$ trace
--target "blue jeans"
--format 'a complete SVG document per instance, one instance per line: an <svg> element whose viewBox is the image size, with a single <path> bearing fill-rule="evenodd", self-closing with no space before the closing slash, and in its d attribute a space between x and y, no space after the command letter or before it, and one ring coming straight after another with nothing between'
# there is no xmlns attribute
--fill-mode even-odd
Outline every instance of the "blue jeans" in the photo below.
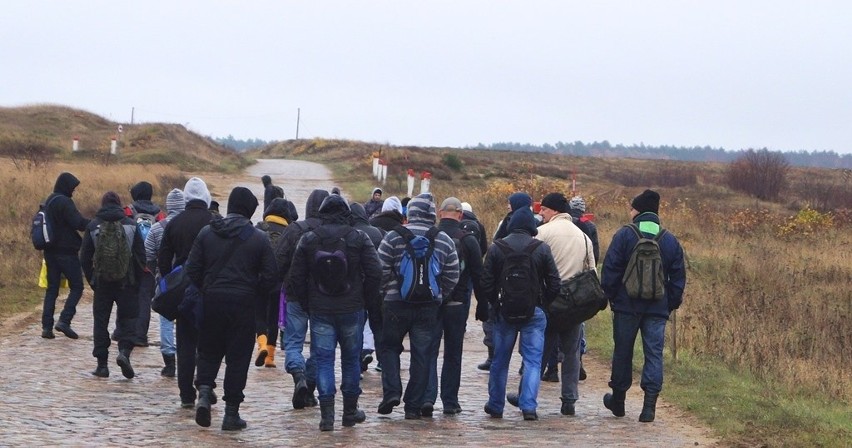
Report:
<svg viewBox="0 0 852 448"><path fill-rule="evenodd" d="M303 309L297 301L289 301L287 304L286 327L284 333L283 347L285 352L285 370L291 374L299 372L304 373L308 382L316 383L316 367L315 362L311 359L305 359L302 353L308 328L309 316Z"/></svg>
<svg viewBox="0 0 852 448"><path fill-rule="evenodd" d="M70 323L76 313L76 307L79 302L83 292L83 278L80 261L76 254L68 255L46 251L43 253L47 269L47 286L44 297L43 304L42 329L52 329L54 325L54 314L59 291L61 276L65 277L68 281L70 290L59 318L60 322Z"/></svg>
<svg viewBox="0 0 852 448"><path fill-rule="evenodd" d="M441 373L441 381L440 386L443 409L454 409L459 407L458 394L460 383L464 336L471 303L452 302L456 305L443 305L439 312L439 323L435 327L436 332L430 357L429 377L423 402L435 403L438 391L437 359L442 338L444 343L443 363Z"/></svg>
<svg viewBox="0 0 852 448"><path fill-rule="evenodd" d="M400 373L400 355L403 349L403 339L407 333L409 337L411 360L409 370L409 380L403 397L405 412L419 412L423 403L429 375L429 367L432 363L432 344L436 335L435 328L437 324L438 304L414 305L400 301L385 301L384 306L381 338L382 342L379 346L379 361L383 366L382 375L383 397L385 402L402 396L402 387Z"/></svg>
<svg viewBox="0 0 852 448"><path fill-rule="evenodd" d="M310 319L311 343L310 351L311 357L316 362L318 399L322 402L333 401L336 393L335 382L335 350L339 343L341 354L341 390L344 397L359 397L361 393L360 384L360 354L363 343L364 311L358 311L353 313L339 314L311 314Z"/></svg>
<svg viewBox="0 0 852 448"><path fill-rule="evenodd" d="M519 350L523 360L523 368L525 373L521 379L519 399L519 406L522 411L535 411L537 407L537 396L540 384L540 373L546 324L546 317L542 308L536 307L534 315L528 322L521 324L508 324L499 314L495 320L493 329L494 349L494 355L490 371L488 387L489 394L488 407L497 413L502 413L505 405L506 388L509 365L516 340L520 333L520 343Z"/></svg>
<svg viewBox="0 0 852 448"><path fill-rule="evenodd" d="M162 316L159 316L160 328L160 342L161 346L160 350L163 355L175 355L176 351L175 338L175 323Z"/></svg>
<svg viewBox="0 0 852 448"><path fill-rule="evenodd" d="M609 386L616 391L626 391L630 388L632 381L632 362L634 345L637 333L641 331L644 356L644 361L640 386L645 393L652 395L658 395L662 389L663 379L663 353L666 319L657 316L628 314L615 312L613 316L613 327L614 349L612 361L612 372Z"/></svg>

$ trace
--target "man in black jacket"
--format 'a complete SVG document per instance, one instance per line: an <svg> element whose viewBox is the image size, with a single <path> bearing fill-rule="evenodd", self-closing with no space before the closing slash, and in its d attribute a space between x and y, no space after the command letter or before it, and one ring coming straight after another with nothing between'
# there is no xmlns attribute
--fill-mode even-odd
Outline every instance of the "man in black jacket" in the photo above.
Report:
<svg viewBox="0 0 852 448"><path fill-rule="evenodd" d="M365 414L357 406L360 393L360 354L363 342L364 310L369 309L371 316L379 316L381 303L379 293L381 269L375 247L366 234L352 227L349 207L344 199L338 195L330 195L323 202L319 210L322 225L306 233L299 241L288 277L287 288L290 300L299 302L303 309L310 311L311 353L317 365L317 385L321 410L320 431L333 431L335 389L334 368L335 348L340 345L342 374L341 387L343 398L343 426L352 426L365 420ZM337 264L344 266L343 272L324 269L325 262L321 257L324 252L329 264L335 262L334 252L326 252L326 246L344 250L345 261L336 256Z"/></svg>
<svg viewBox="0 0 852 448"><path fill-rule="evenodd" d="M184 195L187 202L185 210L170 221L164 230L158 257L158 267L161 275L166 275L175 267L186 262L195 239L201 229L210 223L212 216L208 209L212 198L204 181L196 177L188 180L184 188ZM176 328L177 370L178 384L182 407L191 408L195 406L196 392L193 383L195 374L198 333L192 324L182 317L178 317Z"/></svg>
<svg viewBox="0 0 852 448"><path fill-rule="evenodd" d="M195 240L186 265L186 273L203 297L203 320L198 341L198 364L197 383L199 396L196 408L196 423L207 428L211 423L210 407L215 380L224 357L226 362L223 397L226 407L222 425L222 430L239 430L246 427L246 422L239 417L239 407L244 398L244 392L255 339L255 308L265 300L265 294L275 283L276 261L266 233L252 226L250 219L259 204L251 191L244 187L235 187L228 198L228 213L225 218L215 220L201 231Z"/></svg>
<svg viewBox="0 0 852 448"><path fill-rule="evenodd" d="M43 302L42 325L42 338L54 339L53 327L71 339L77 339L78 335L71 327L71 322L76 312L76 306L81 298L84 286L80 262L78 255L83 239L78 232L85 230L90 221L82 216L71 198L80 181L71 173L63 172L58 177L55 183L53 193L45 201L46 214L52 225L53 239L49 247L44 250L43 255L47 270L47 286ZM70 290L58 321L54 327L54 313L62 275L68 280Z"/></svg>
<svg viewBox="0 0 852 448"><path fill-rule="evenodd" d="M138 314L138 300L139 283L145 263L145 254L144 243L134 221L125 215L118 195L110 191L103 196L101 208L87 227L80 254L81 265L86 278L94 292L93 305L94 322L93 327L93 356L97 358L97 367L93 374L98 377L108 377L109 373L107 365L110 340L108 325L114 302L117 308L116 327L116 335L118 340L119 354L116 359L124 377L133 378L135 374L129 359L134 346L133 339L136 335L134 324ZM128 271L123 279L118 281L109 281L99 278L95 271L94 258L97 246L103 242L99 238L104 223L120 221L131 248L131 258Z"/></svg>

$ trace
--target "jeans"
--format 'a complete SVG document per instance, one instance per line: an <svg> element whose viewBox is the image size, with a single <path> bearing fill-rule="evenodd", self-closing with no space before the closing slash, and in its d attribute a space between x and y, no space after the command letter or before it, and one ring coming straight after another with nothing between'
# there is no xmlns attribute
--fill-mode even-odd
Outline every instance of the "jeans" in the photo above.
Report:
<svg viewBox="0 0 852 448"><path fill-rule="evenodd" d="M403 397L405 412L419 412L423 403L429 375L429 366L433 363L431 351L438 317L438 304L414 305L401 301L385 301L384 306L381 339L379 346L379 361L382 365L383 401L399 398L403 394L400 373L400 355L403 350L403 340L407 333L409 337L411 359L409 369L409 380Z"/></svg>
<svg viewBox="0 0 852 448"><path fill-rule="evenodd" d="M437 359L442 338L444 347L440 386L443 409L454 409L459 407L458 394L460 384L464 336L471 303L451 302L455 303L442 306L439 312L439 322L435 327L436 331L430 357L429 377L425 394L424 402L435 403L438 391Z"/></svg>
<svg viewBox="0 0 852 448"><path fill-rule="evenodd" d="M138 315L135 324L135 331L134 342L143 343L148 343L148 333L151 315L151 302L154 294L155 282L153 274L149 272L144 272L138 280Z"/></svg>
<svg viewBox="0 0 852 448"><path fill-rule="evenodd" d="M545 331L544 353L557 353L557 345L561 345L563 356L561 378L561 397L563 402L573 403L579 398L578 389L580 362L580 325L575 325L565 331L559 332L552 330ZM546 358L543 362L547 362Z"/></svg>
<svg viewBox="0 0 852 448"><path fill-rule="evenodd" d="M546 317L542 308L536 307L533 317L527 322L520 324L508 324L499 314L495 320L493 332L494 346L494 355L490 371L488 387L489 394L488 407L498 413L502 413L505 405L506 386L509 366L516 339L520 333L520 341L519 350L522 356L524 373L521 378L519 401L519 406L522 411L535 411L537 407L537 396L540 384L540 373L546 324Z"/></svg>
<svg viewBox="0 0 852 448"><path fill-rule="evenodd" d="M108 350L111 344L108 326L112 313L114 302L117 308L116 317L116 333L119 337L118 346L120 351L125 350L131 351L134 346L133 339L135 335L134 326L138 311L137 293L138 289L130 286L124 287L118 283L109 283L103 282L94 290L93 307L93 340L94 346L92 355L99 359L108 359Z"/></svg>
<svg viewBox="0 0 852 448"><path fill-rule="evenodd" d="M180 315L176 320L176 344L177 366L177 380L180 396L182 402L193 402L196 397L196 393L193 383L195 377L198 340L198 332L192 323Z"/></svg>
<svg viewBox="0 0 852 448"><path fill-rule="evenodd" d="M634 345L637 333L641 331L644 356L644 361L640 386L645 393L652 395L658 395L662 389L663 379L663 353L666 319L658 316L628 314L615 312L613 316L613 327L614 349L612 361L612 372L609 386L616 391L626 391L630 388L632 381L632 362Z"/></svg>
<svg viewBox="0 0 852 448"><path fill-rule="evenodd" d="M302 353L308 328L309 316L300 305L298 301L287 301L286 327L284 331L284 337L283 346L285 353L285 370L291 374L299 372L304 373L308 382L315 383L317 375L315 362L311 359L305 359Z"/></svg>
<svg viewBox="0 0 852 448"><path fill-rule="evenodd" d="M249 296L219 296L213 297L205 295L204 300L203 318L198 340L197 378L196 385L215 387L215 381L224 358L226 364L223 385L223 400L228 404L238 404L244 401L244 393L255 340L254 309L253 303L256 298Z"/></svg>
<svg viewBox="0 0 852 448"><path fill-rule="evenodd" d="M159 316L160 328L160 350L163 355L176 355L175 334L175 323L162 316Z"/></svg>
<svg viewBox="0 0 852 448"><path fill-rule="evenodd" d="M43 253L47 269L47 286L44 297L43 303L42 328L50 330L54 327L54 314L59 291L61 276L65 277L68 281L70 290L58 321L70 324L76 312L76 307L80 300L84 289L82 271L80 261L76 254L67 255L46 251Z"/></svg>
<svg viewBox="0 0 852 448"><path fill-rule="evenodd" d="M341 390L344 397L359 397L361 393L360 384L360 355L363 342L364 311L357 311L352 313L340 314L310 314L311 338L310 358L316 361L318 399L322 402L333 401L336 392L335 383L335 348L340 344L341 360Z"/></svg>

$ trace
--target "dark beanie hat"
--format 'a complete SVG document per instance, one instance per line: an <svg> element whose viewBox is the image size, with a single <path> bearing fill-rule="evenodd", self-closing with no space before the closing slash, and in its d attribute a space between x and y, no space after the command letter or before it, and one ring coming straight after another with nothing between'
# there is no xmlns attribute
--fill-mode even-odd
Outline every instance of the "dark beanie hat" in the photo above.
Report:
<svg viewBox="0 0 852 448"><path fill-rule="evenodd" d="M102 206L113 205L121 206L121 200L118 194L112 191L108 191L103 195L101 203Z"/></svg>
<svg viewBox="0 0 852 448"><path fill-rule="evenodd" d="M258 205L257 199L251 191L244 187L235 187L230 194L228 200L228 214L238 214L250 219L254 213Z"/></svg>
<svg viewBox="0 0 852 448"><path fill-rule="evenodd" d="M507 226L507 232L512 233L518 231L522 231L533 236L537 235L537 223L532 211L532 210L527 207L522 207L513 213Z"/></svg>
<svg viewBox="0 0 852 448"><path fill-rule="evenodd" d="M554 192L546 195L541 201L541 205L555 211L559 213L563 213L567 212L568 208L568 201L565 196L561 193Z"/></svg>
<svg viewBox="0 0 852 448"><path fill-rule="evenodd" d="M634 198L631 203L631 207L640 213L650 212L653 213L658 214L659 208L660 197L658 193L647 188L644 192Z"/></svg>
<svg viewBox="0 0 852 448"><path fill-rule="evenodd" d="M508 201L513 212L521 208L528 207L532 206L532 199L527 193L521 192L516 192L509 196Z"/></svg>
<svg viewBox="0 0 852 448"><path fill-rule="evenodd" d="M153 185L146 181L142 181L132 186L130 190L131 196L133 201L142 200L151 200L153 193Z"/></svg>

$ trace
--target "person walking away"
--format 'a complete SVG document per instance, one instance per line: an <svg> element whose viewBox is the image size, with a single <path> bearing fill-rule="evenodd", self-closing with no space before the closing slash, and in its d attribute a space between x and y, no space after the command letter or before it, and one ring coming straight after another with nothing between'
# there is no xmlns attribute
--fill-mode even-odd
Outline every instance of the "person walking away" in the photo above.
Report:
<svg viewBox="0 0 852 448"><path fill-rule="evenodd" d="M176 267L185 263L195 240L201 229L209 224L212 218L209 208L211 197L205 182L201 178L193 177L188 180L183 189L186 205L185 210L171 220L164 230L158 257L158 268L161 275L166 275ZM195 375L198 338L198 331L191 322L180 315L176 320L177 379L182 408L194 408L197 394L193 382Z"/></svg>
<svg viewBox="0 0 852 448"><path fill-rule="evenodd" d="M460 272L459 279L449 299L443 302L439 310L437 333L433 341L430 369L425 401L421 408L421 416L431 416L438 391L437 359L440 346L443 338L443 361L440 379L441 400L444 415L455 415L461 412L458 396L460 386L464 336L471 303L472 292L476 292L479 313L478 318L487 319L487 302L479 284L483 269L482 258L477 237L461 227L460 221L463 215L462 203L456 197L449 197L442 202L438 215L440 219L438 229L444 232L452 238L458 255Z"/></svg>
<svg viewBox="0 0 852 448"><path fill-rule="evenodd" d="M613 314L613 329L614 347L611 377L609 384L613 391L604 396L604 405L617 417L624 417L626 393L632 383L632 370L633 348L637 333L641 333L644 357L640 386L644 393L643 407L639 417L640 422L654 422L657 398L663 387L663 351L666 322L671 312L681 307L686 281L683 249L674 234L662 228L659 213L660 194L652 190L646 190L632 200L630 212L631 223L623 227L614 234L604 259L602 278L602 288L609 299ZM634 250L640 242L651 250L641 252L652 254L659 253L659 258L651 257L643 261L661 269L643 271L661 274L650 278L634 270L639 252Z"/></svg>
<svg viewBox="0 0 852 448"><path fill-rule="evenodd" d="M434 227L436 217L434 204L431 194L423 193L412 199L409 204L407 224L389 232L382 241L378 252L382 267L382 287L384 302L379 361L382 365L383 399L378 408L380 414L387 415L403 400L405 404L405 419L420 419L428 379L429 367L433 362L431 349L435 335L439 306L444 300L448 300L459 279L459 261L452 238ZM403 397L400 373L400 355L403 349L403 340L407 334L409 338L411 357L408 383ZM429 240L425 255L420 259L416 259L412 240L422 236ZM413 272L417 272L417 278L422 280L419 287L401 291L412 280ZM414 265L412 270L400 270L403 260Z"/></svg>
<svg viewBox="0 0 852 448"><path fill-rule="evenodd" d="M255 336L255 311L257 306L266 301L267 293L275 284L276 264L273 252L265 233L253 227L250 220L258 205L255 195L246 187L235 187L229 195L227 214L224 218L211 221L210 225L202 229L195 240L186 265L186 274L201 294L203 306L203 317L198 339L198 370L197 375L198 401L196 405L196 423L204 428L211 425L211 395L223 358L226 362L223 399L226 405L221 430L241 430L247 426L239 414L239 408L245 397L244 392Z"/></svg>
<svg viewBox="0 0 852 448"><path fill-rule="evenodd" d="M264 193L263 210L265 211L271 204L274 199L279 198L286 198L283 189L279 186L273 185L272 179L269 175L265 175L261 178L264 189Z"/></svg>
<svg viewBox="0 0 852 448"><path fill-rule="evenodd" d="M593 254L596 261L600 259L600 255L599 242L597 228L592 219L593 215L586 214L586 203L583 197L578 195L571 198L569 202L569 213L572 217L574 223L582 232L588 236L591 241ZM587 379L587 374L582 361L582 356L586 353L585 322L580 326L580 342L581 346L580 357L580 375L579 377L581 381Z"/></svg>
<svg viewBox="0 0 852 448"><path fill-rule="evenodd" d="M317 385L321 410L320 431L334 430L335 373L335 350L339 344L341 356L341 391L343 395L343 427L353 426L366 420L365 413L357 408L360 394L360 356L364 323L365 309L371 310L371 315L377 317L380 313L379 285L381 277L381 267L373 244L367 235L351 226L351 212L346 202L340 195L331 195L322 202L319 212L322 225L306 233L299 241L288 278L287 290L291 299L300 302L304 310L309 310L311 334L311 358L317 361Z"/></svg>
<svg viewBox="0 0 852 448"><path fill-rule="evenodd" d="M166 208L167 214L164 219L154 223L145 239L146 268L155 275L155 284L165 273L160 272L157 263L160 247L165 226L176 216L185 209L186 203L183 191L174 187L168 194L166 198ZM161 376L172 378L176 376L176 352L174 322L160 315L159 319L160 327L160 349L165 365L161 371Z"/></svg>
<svg viewBox="0 0 852 448"><path fill-rule="evenodd" d="M359 203L353 201L349 203L351 215L352 226L357 229L367 234L377 251L386 231L370 224L363 206ZM374 354L376 350L376 343L379 342L381 319L374 319L370 320L368 315L367 320L368 324L364 326L364 331L363 335L364 341L361 353L361 373L365 372L368 368L370 363L374 360ZM377 368L380 372L381 368L377 363Z"/></svg>
<svg viewBox="0 0 852 448"><path fill-rule="evenodd" d="M529 207L521 207L514 212L506 228L508 235L492 244L486 255L482 279L483 294L491 304L494 311L494 356L489 375L488 391L489 399L483 410L493 418L502 418L505 404L508 370L515 342L520 334L520 353L523 359L524 373L521 378L519 404L524 420L537 420L537 398L540 382L540 372L546 324L545 309L559 291L560 279L551 251L547 244L533 238L537 234L536 221Z"/></svg>
<svg viewBox="0 0 852 448"><path fill-rule="evenodd" d="M102 196L101 207L87 227L80 253L80 262L87 281L94 291L93 306L93 355L97 360L97 368L91 373L98 377L108 377L108 350L111 343L108 325L114 303L117 309L116 323L119 351L116 361L124 377L130 379L136 376L129 359L134 346L133 340L136 335L134 324L138 313L138 281L141 277L145 263L144 243L134 221L124 214L119 196L111 191Z"/></svg>
<svg viewBox="0 0 852 448"><path fill-rule="evenodd" d="M283 280L278 272L276 264L276 280L274 285L266 295L266 301L257 308L255 318L258 350L255 360L255 366L259 367L263 366L271 368L276 367L275 360L275 352L279 331L278 325L280 306L280 296ZM270 248L274 248L287 226L298 219L298 213L293 202L283 198L275 198L264 212L263 220L255 226L268 236L270 244Z"/></svg>
<svg viewBox="0 0 852 448"><path fill-rule="evenodd" d="M307 311L302 308L300 302L288 302L284 334L282 343L285 353L285 371L293 376L294 388L292 404L294 409L302 409L306 407L312 407L318 404L314 395L316 387L316 366L312 359L305 359L302 353L308 329L309 317ZM282 234L275 248L275 254L280 278L284 279L286 285L288 273L292 265L293 256L299 240L304 233L322 224L318 210L324 199L330 195L326 190L315 189L310 194L306 202L306 219L289 224Z"/></svg>
<svg viewBox="0 0 852 448"><path fill-rule="evenodd" d="M83 291L83 277L78 253L82 244L82 238L78 232L85 231L90 221L82 216L71 198L80 181L71 173L63 172L57 177L52 194L45 201L45 212L52 225L52 234L53 240L43 253L47 271L47 286L44 297L42 315L42 338L54 339L53 328L72 339L77 339L78 335L70 326ZM54 327L54 314L62 276L67 279L70 289L58 321Z"/></svg>
<svg viewBox="0 0 852 448"><path fill-rule="evenodd" d="M380 212L376 213L372 215L368 214L369 220L369 224L382 230L388 232L405 223L405 217L402 206L399 200L396 196L391 196L386 199L380 207Z"/></svg>
<svg viewBox="0 0 852 448"><path fill-rule="evenodd" d="M382 209L383 203L382 197L383 193L381 188L375 187L371 192L371 197L368 201L364 203L364 207L368 217L372 218L376 214Z"/></svg>

